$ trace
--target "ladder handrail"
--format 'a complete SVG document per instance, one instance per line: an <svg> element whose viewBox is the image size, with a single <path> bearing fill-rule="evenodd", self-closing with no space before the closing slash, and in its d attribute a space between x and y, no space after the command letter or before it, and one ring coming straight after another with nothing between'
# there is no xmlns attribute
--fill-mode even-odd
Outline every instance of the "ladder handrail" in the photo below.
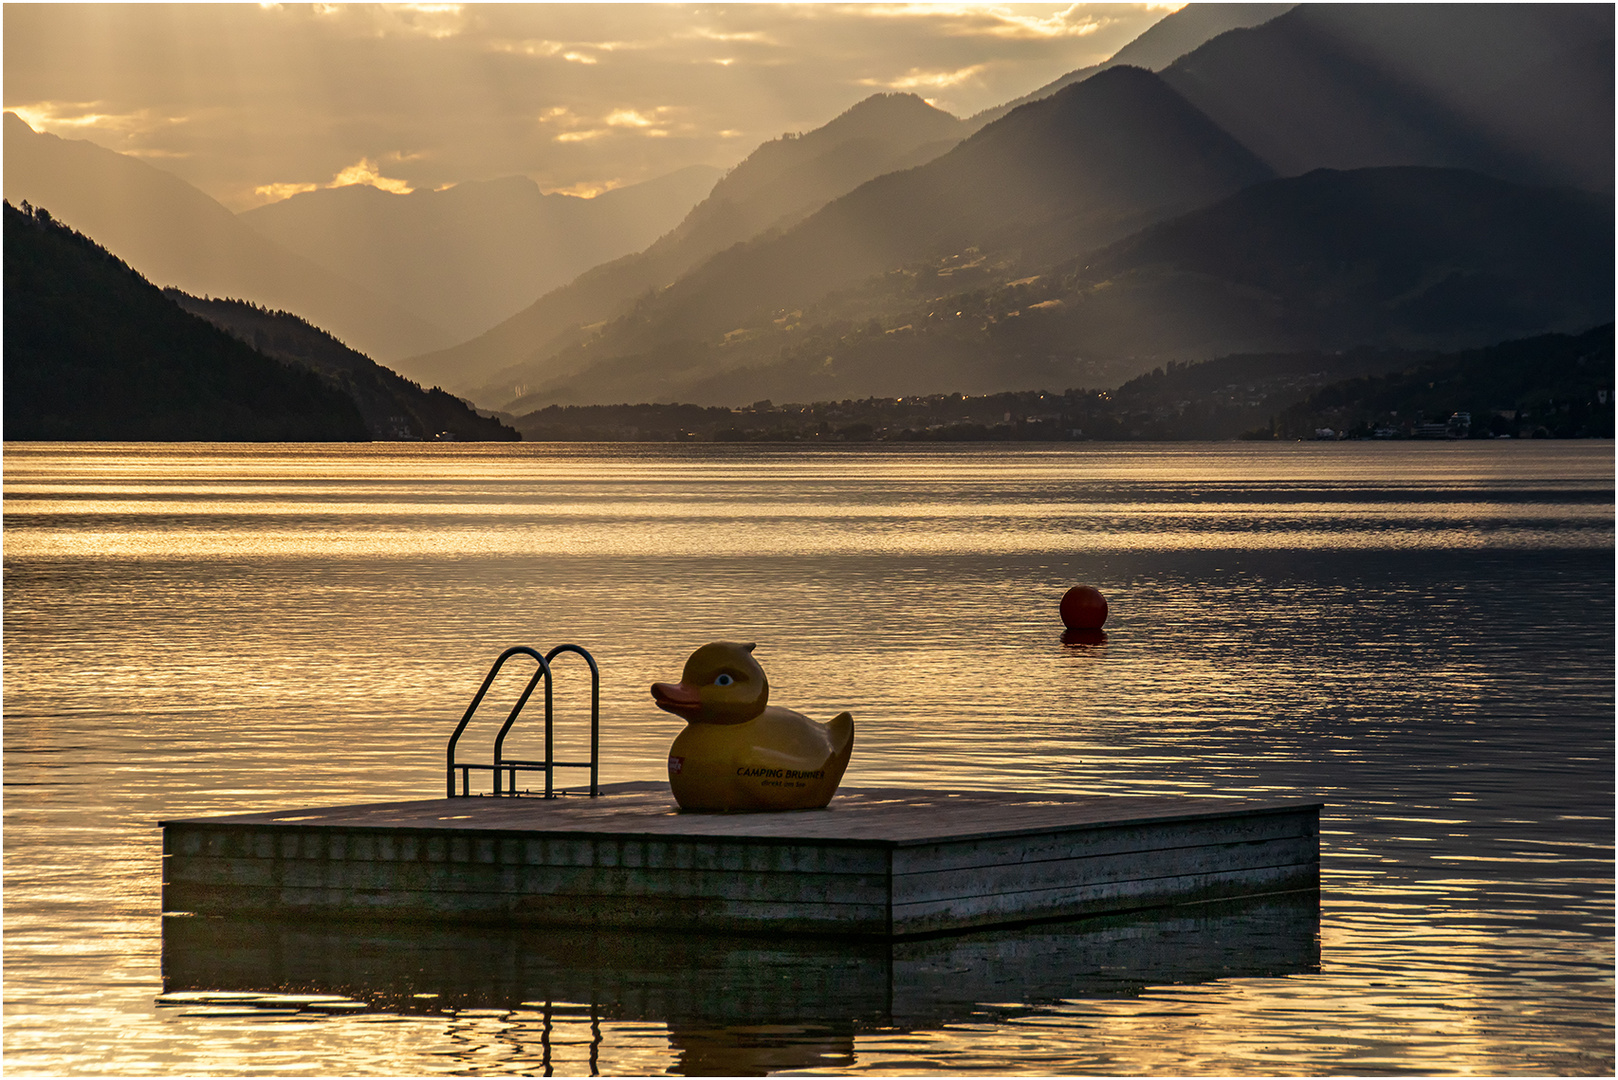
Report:
<svg viewBox="0 0 1618 1080"><path fill-rule="evenodd" d="M590 759L590 796L595 797L599 792L598 774L599 770L599 705L600 673L598 665L591 654L581 647L573 644L565 644L557 646L546 654L547 665L561 653L572 653L581 656L589 667L592 677ZM554 763L550 714L548 708L545 753L546 761ZM551 769L546 769L546 797L551 795Z"/></svg>
<svg viewBox="0 0 1618 1080"><path fill-rule="evenodd" d="M599 735L600 669L590 652L575 644L562 644L543 656L529 646L515 646L508 649L495 661L451 737L447 749L446 797L455 798L455 772L461 770L463 794L470 794L470 770L490 770L493 774L493 796L503 795L502 772L510 772L510 794L518 795L516 777L518 770L545 772L545 798L554 798L554 770L559 767L576 768L588 767L590 771L590 797L599 795ZM559 762L554 759L554 679L551 662L563 653L577 654L585 660L592 675L590 762ZM457 742L507 660L520 653L536 660L538 667L496 735L491 765L460 764L456 761L455 750ZM542 678L545 682L545 759L541 762L504 758L503 741Z"/></svg>
<svg viewBox="0 0 1618 1080"><path fill-rule="evenodd" d="M455 797L454 784L456 743L489 690L505 662L513 656L521 654L528 655L537 661L538 667L501 730L502 737L527 701L541 678L546 681L547 722L550 716L551 681L548 660L529 646L513 646L502 653L492 666L449 740L447 748L447 797ZM495 780L495 793L499 792L499 773L496 765Z"/></svg>

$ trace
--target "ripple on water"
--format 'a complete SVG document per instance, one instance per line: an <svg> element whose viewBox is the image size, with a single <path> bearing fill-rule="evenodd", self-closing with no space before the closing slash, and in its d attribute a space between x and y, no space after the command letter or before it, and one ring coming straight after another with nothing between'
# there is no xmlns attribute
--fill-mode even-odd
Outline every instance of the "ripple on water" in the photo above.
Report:
<svg viewBox="0 0 1618 1080"><path fill-rule="evenodd" d="M5 1057L9 1073L263 1073L963 1071L1022 1073L1612 1072L1613 481L1611 444L1609 445L789 449L661 447L7 447L5 631ZM645 700L645 685L674 675L691 645L720 636L756 639L778 700L817 715L852 707L860 736L848 782L1111 793L1314 794L1326 799L1320 905L1298 919L1256 907L1205 912L1200 925L1149 920L968 939L918 955L816 954L820 996L777 992L806 961L788 949L726 970L632 964L623 942L573 943L613 962L584 971L531 938L327 937L296 927L269 944L224 940L192 948L160 924L158 818L436 795L445 735L491 656L510 643L579 641L603 661L606 781L653 775L674 730ZM1097 584L1113 603L1104 643L1062 645L1053 606L1074 581ZM759 1007L737 1013L675 993L705 983ZM583 713L578 683L559 675L563 719ZM488 961L455 975L466 949Z"/></svg>

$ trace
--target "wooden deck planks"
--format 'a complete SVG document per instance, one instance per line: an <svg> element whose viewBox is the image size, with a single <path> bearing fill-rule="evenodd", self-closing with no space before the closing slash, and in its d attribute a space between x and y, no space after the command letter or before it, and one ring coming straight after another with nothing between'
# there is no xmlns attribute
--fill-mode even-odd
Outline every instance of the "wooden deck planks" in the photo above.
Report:
<svg viewBox="0 0 1618 1080"><path fill-rule="evenodd" d="M280 826L298 824L310 828L367 826L454 831L470 834L492 831L839 841L879 840L904 843L1045 832L1054 827L1175 819L1222 818L1237 810L1292 805L1283 801L1024 794L1004 792L938 792L919 789L844 789L825 810L729 814L681 813L675 808L665 783L633 782L603 786L603 798L520 799L458 798L233 815L196 820L219 824Z"/></svg>
<svg viewBox="0 0 1618 1080"><path fill-rule="evenodd" d="M674 811L665 784L611 784L600 799L443 799L164 821L164 911L483 920L554 925L676 927L698 920L708 929L804 931L889 937L1318 885L1318 802L1061 796L855 788L840 795L828 810L756 814L682 814Z"/></svg>

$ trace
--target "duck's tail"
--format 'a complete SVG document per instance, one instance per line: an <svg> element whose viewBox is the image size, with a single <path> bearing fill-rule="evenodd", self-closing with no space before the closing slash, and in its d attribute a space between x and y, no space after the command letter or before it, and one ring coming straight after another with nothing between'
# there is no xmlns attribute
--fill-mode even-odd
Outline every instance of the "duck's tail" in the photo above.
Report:
<svg viewBox="0 0 1618 1080"><path fill-rule="evenodd" d="M854 734L854 728L852 714L846 711L839 714L826 723L826 727L836 750L836 754L843 756L846 761L846 756L851 750Z"/></svg>

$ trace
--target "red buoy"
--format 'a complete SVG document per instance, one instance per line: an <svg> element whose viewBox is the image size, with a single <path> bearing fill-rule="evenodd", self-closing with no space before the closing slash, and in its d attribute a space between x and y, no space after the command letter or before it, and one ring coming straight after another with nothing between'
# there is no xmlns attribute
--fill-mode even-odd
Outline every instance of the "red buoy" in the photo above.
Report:
<svg viewBox="0 0 1618 1080"><path fill-rule="evenodd" d="M1099 630L1105 622L1108 615L1108 603L1101 593L1093 587L1080 585L1069 589L1060 602L1060 615L1065 625L1071 630Z"/></svg>

